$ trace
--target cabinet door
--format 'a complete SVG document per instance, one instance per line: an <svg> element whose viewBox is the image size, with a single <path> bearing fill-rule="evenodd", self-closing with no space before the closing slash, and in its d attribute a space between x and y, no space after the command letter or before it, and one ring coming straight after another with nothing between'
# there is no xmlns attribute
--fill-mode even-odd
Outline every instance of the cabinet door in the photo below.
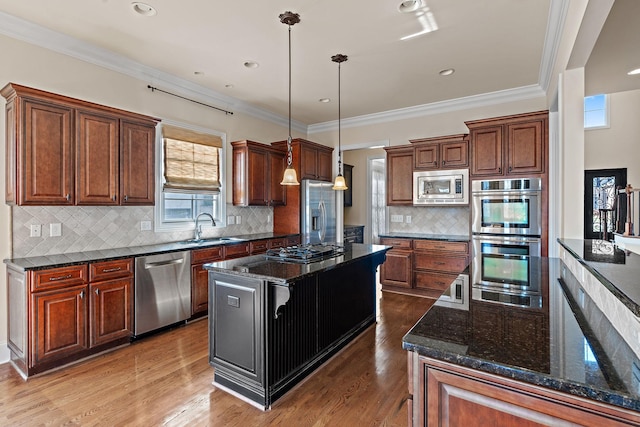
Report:
<svg viewBox="0 0 640 427"><path fill-rule="evenodd" d="M78 205L118 205L119 177L119 154L118 119L111 116L96 114L86 111L77 111L76 116L76 126L77 130L76 143L77 168L76 173L76 196Z"/></svg>
<svg viewBox="0 0 640 427"><path fill-rule="evenodd" d="M492 175L500 175L503 173L502 166L503 126L493 126L491 127L473 129L470 136L471 146L471 174L475 176Z"/></svg>
<svg viewBox="0 0 640 427"><path fill-rule="evenodd" d="M468 155L468 143L464 141L462 142L458 142L442 143L440 147L441 153L441 168L465 168L469 166Z"/></svg>
<svg viewBox="0 0 640 427"><path fill-rule="evenodd" d="M121 173L120 192L120 205L154 205L155 178L154 161L155 131L155 124L121 121L120 136L120 169Z"/></svg>
<svg viewBox="0 0 640 427"><path fill-rule="evenodd" d="M410 289L412 286L411 268L412 264L412 251L400 250L390 250L386 255L386 259L384 263L381 267L381 277L380 281L382 285L397 286Z"/></svg>
<svg viewBox="0 0 640 427"><path fill-rule="evenodd" d="M91 295L90 314L90 346L92 347L122 338L131 337L132 329L132 318L133 302L132 297L133 279L129 278L123 278L110 281L91 283L89 287L89 291Z"/></svg>
<svg viewBox="0 0 640 427"><path fill-rule="evenodd" d="M200 263L192 266L192 287L191 304L192 316L206 314L208 310L208 271L203 267L204 263Z"/></svg>
<svg viewBox="0 0 640 427"><path fill-rule="evenodd" d="M439 159L439 144L429 144L431 145L419 146L415 148L415 168L424 169L435 169L439 168L440 164Z"/></svg>
<svg viewBox="0 0 640 427"><path fill-rule="evenodd" d="M256 206L267 206L269 201L268 190L269 180L268 166L268 152L260 150L249 149L247 154L248 158L248 204Z"/></svg>
<svg viewBox="0 0 640 427"><path fill-rule="evenodd" d="M387 205L412 205L413 201L412 195L413 191L413 161L414 163L413 149L394 152L391 151L387 152Z"/></svg>
<svg viewBox="0 0 640 427"><path fill-rule="evenodd" d="M279 184L282 180L286 166L286 157L285 153L280 154L272 152L269 155L269 180L266 182L269 184L270 204L272 206L277 206L286 205L286 186Z"/></svg>
<svg viewBox="0 0 640 427"><path fill-rule="evenodd" d="M332 171L332 151L317 150L317 179L331 182L333 180Z"/></svg>
<svg viewBox="0 0 640 427"><path fill-rule="evenodd" d="M17 179L20 190L17 203L24 205L74 205L73 137L72 132L73 110L68 107L29 99L24 101L24 123L22 128L24 133L19 150L23 153L18 158L20 162L17 166L18 171L23 170L23 175Z"/></svg>
<svg viewBox="0 0 640 427"><path fill-rule="evenodd" d="M87 286L83 285L54 291L33 293L32 298L31 338L33 343L32 348L31 366L44 362L63 358L87 349L86 327L87 321Z"/></svg>
<svg viewBox="0 0 640 427"><path fill-rule="evenodd" d="M317 164L318 151L315 148L306 146L303 144L299 145L300 149L300 175L299 179L317 179L318 175Z"/></svg>
<svg viewBox="0 0 640 427"><path fill-rule="evenodd" d="M530 122L515 124L511 124L506 126L508 138L507 156L508 162L508 167L507 174L534 173L540 173L544 172L543 144L544 138L544 120L539 120Z"/></svg>

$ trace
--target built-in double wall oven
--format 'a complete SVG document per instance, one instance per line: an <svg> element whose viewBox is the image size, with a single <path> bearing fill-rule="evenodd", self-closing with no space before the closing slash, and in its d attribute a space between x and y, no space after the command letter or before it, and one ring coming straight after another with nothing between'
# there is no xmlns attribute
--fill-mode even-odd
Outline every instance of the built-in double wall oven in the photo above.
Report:
<svg viewBox="0 0 640 427"><path fill-rule="evenodd" d="M472 181L471 186L473 256L472 261L472 299L523 307L540 308L542 304L541 290L536 287L539 283L541 246L541 178L525 178L523 179L509 179Z"/></svg>

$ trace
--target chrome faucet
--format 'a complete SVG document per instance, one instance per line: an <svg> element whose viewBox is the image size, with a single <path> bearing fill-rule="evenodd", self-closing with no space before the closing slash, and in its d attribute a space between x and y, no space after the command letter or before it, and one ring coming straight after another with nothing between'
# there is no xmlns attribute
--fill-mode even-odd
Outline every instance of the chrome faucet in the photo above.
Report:
<svg viewBox="0 0 640 427"><path fill-rule="evenodd" d="M194 235L194 240L200 240L202 232L201 225L199 225L199 221L200 217L204 215L209 217L212 223L212 226L216 226L215 220L214 219L212 215L206 212L202 212L197 216L195 224Z"/></svg>

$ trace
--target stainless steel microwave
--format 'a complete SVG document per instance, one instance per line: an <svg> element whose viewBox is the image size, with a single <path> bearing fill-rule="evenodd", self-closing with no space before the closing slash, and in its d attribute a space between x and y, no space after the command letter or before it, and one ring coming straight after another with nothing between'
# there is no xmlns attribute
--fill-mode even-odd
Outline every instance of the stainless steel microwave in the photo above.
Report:
<svg viewBox="0 0 640 427"><path fill-rule="evenodd" d="M468 189L469 175L468 169L460 169L456 170L413 171L413 205L419 206L428 205L436 206L445 205L467 205L469 201Z"/></svg>

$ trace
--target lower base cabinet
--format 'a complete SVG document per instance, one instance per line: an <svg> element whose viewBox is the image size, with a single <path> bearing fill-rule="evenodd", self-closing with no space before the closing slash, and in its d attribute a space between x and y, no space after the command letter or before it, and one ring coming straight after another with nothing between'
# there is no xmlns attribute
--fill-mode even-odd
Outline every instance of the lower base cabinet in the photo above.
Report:
<svg viewBox="0 0 640 427"><path fill-rule="evenodd" d="M434 426L438 425L461 426L531 426L546 425L619 426L640 423L640 414L601 403L464 367L418 355L413 352L408 352L409 364L409 397L408 402L409 426Z"/></svg>

